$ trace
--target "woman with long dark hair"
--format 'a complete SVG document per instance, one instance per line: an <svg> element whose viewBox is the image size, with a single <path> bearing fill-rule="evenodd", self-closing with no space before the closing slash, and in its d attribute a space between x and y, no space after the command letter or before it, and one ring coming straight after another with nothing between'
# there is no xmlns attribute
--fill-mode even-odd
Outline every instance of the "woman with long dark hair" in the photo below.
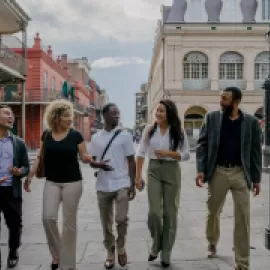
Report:
<svg viewBox="0 0 270 270"><path fill-rule="evenodd" d="M143 133L137 157L136 187L141 191L143 184L142 175L142 171L145 155L148 154L149 161L148 172L148 201L149 205L148 226L153 242L148 261L154 261L158 256L161 251L161 263L164 268L170 266L171 252L175 241L177 229L177 217L180 197L181 175L179 162L190 159L190 151L187 136L181 125L177 108L174 102L166 99L159 102L156 109L154 124L146 127Z"/></svg>

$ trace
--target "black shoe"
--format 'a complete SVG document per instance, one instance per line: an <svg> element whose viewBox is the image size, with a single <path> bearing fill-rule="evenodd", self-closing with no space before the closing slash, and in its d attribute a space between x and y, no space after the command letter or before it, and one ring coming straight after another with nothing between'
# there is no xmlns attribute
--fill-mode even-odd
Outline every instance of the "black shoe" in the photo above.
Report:
<svg viewBox="0 0 270 270"><path fill-rule="evenodd" d="M155 256L151 254L150 254L148 258L149 263L151 261L152 261L156 260L158 256L157 255Z"/></svg>
<svg viewBox="0 0 270 270"><path fill-rule="evenodd" d="M170 266L170 264L168 263L163 262L165 261L161 261L161 266L164 268L166 268Z"/></svg>
<svg viewBox="0 0 270 270"><path fill-rule="evenodd" d="M59 264L53 264L52 262L51 266L51 270L57 270L59 266Z"/></svg>
<svg viewBox="0 0 270 270"><path fill-rule="evenodd" d="M10 268L15 268L17 265L19 261L19 255L17 250L15 251L10 251L9 254L7 261L7 267Z"/></svg>

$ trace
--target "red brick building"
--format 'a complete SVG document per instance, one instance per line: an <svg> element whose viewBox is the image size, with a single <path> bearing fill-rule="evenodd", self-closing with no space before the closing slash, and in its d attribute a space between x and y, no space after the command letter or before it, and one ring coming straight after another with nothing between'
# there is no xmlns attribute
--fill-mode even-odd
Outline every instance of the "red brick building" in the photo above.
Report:
<svg viewBox="0 0 270 270"><path fill-rule="evenodd" d="M81 69L80 65L72 67L72 63L65 54L54 59L51 45L45 49L43 48L39 34L37 33L35 38L33 47L27 49L27 68L26 91L26 129L25 140L29 148L34 149L39 147L40 138L45 126L43 119L45 108L52 100L65 97L70 99L74 104L74 110L75 114L74 121L74 127L82 132L86 141L90 140L91 132L91 123L93 120L93 114L94 110L90 83L90 79L87 78L88 74ZM21 123L21 89L20 85L6 85L0 92L0 99L2 103L8 104L13 108L16 118L16 120L13 132L20 135ZM22 53L22 49L14 49L18 54ZM63 86L66 85L67 89Z"/></svg>

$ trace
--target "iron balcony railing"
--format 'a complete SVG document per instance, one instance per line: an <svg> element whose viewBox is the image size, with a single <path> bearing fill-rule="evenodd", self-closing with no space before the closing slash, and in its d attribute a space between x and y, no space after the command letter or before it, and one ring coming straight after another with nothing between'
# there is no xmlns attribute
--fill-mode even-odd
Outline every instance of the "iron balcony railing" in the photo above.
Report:
<svg viewBox="0 0 270 270"><path fill-rule="evenodd" d="M25 95L25 100L26 104L32 103L37 104L47 104L57 99L66 99L61 94L60 90L55 91L44 89L33 89L29 90L26 90ZM15 90L12 91L0 90L0 102L5 103L21 103L22 101L22 95L21 91ZM76 100L72 102L74 106L74 109L84 114L89 112L86 111L91 109L90 108L80 103L80 102Z"/></svg>
<svg viewBox="0 0 270 270"><path fill-rule="evenodd" d="M19 54L15 52L10 48L6 45L4 43L2 40L1 35L0 37L0 62L6 66L18 72L23 75L24 75L24 58Z"/></svg>

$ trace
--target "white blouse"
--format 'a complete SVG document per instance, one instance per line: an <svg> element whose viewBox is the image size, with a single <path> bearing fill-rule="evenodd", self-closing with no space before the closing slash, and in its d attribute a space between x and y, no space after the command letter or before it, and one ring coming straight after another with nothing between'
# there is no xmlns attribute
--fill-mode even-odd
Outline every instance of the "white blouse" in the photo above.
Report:
<svg viewBox="0 0 270 270"><path fill-rule="evenodd" d="M145 157L145 155L147 155L149 159L158 159L156 155L155 154L155 150L170 150L170 144L169 127L167 130L165 134L163 135L162 136L160 128L158 125L156 130L150 140L147 138L150 126L149 124L148 126L146 126L142 134L142 136L137 154L137 156L141 157ZM190 148L186 132L184 130L183 132L184 136L182 144L179 145L178 152L180 153L181 157L181 161L186 161L190 159ZM174 160L170 157L165 157L167 158L162 158L165 160Z"/></svg>

